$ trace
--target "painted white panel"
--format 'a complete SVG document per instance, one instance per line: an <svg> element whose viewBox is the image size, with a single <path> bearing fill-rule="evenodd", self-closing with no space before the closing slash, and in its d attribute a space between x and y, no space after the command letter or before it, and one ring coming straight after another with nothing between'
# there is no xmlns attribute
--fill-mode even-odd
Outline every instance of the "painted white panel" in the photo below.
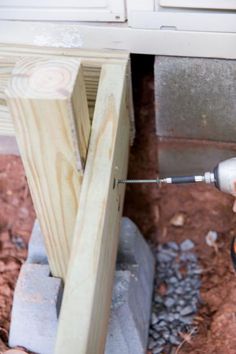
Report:
<svg viewBox="0 0 236 354"><path fill-rule="evenodd" d="M222 9L222 10L226 9L231 10L231 9L235 10L236 8L236 0L156 0L156 4L158 8L158 4L159 2L161 6L166 7L176 7L189 8L210 9Z"/></svg>
<svg viewBox="0 0 236 354"><path fill-rule="evenodd" d="M89 9L94 8L108 8L109 6L109 1L105 0L65 0L13 0L0 0L0 6L5 7L36 7L40 8L45 7L73 7Z"/></svg>
<svg viewBox="0 0 236 354"><path fill-rule="evenodd" d="M0 19L8 20L51 20L72 21L117 22L122 22L126 20L125 0L0 0Z"/></svg>
<svg viewBox="0 0 236 354"><path fill-rule="evenodd" d="M220 58L236 59L236 33L180 31L168 30L151 30L130 28L125 24L79 24L49 23L18 21L0 21L0 49L6 53L12 52L18 55L28 49L26 48L16 49L15 45L35 45L35 55L42 54L41 46L47 46L50 52L50 47L57 48L58 55L73 55L77 48L105 50L110 49L126 51L130 53L137 53L161 55ZM63 48L68 48L65 52ZM109 52L108 56L112 55Z"/></svg>
<svg viewBox="0 0 236 354"><path fill-rule="evenodd" d="M229 32L236 33L236 15L231 13L219 13L211 12L207 11L207 13L203 12L174 12L172 11L170 12L133 12L129 17L129 26L133 28L144 29L174 30L183 31L195 31L218 32Z"/></svg>
<svg viewBox="0 0 236 354"><path fill-rule="evenodd" d="M126 0L127 11L128 13L132 11L153 11L154 9L154 0Z"/></svg>

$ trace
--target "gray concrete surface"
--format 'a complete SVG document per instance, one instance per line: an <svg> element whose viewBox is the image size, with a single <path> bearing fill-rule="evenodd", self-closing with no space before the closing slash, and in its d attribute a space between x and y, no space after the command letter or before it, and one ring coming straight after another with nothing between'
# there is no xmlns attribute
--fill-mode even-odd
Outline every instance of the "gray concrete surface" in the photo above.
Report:
<svg viewBox="0 0 236 354"><path fill-rule="evenodd" d="M42 354L52 354L54 350L55 340L55 336L57 328L59 308L60 308L62 296L62 281L57 278L49 277L50 271L48 265L44 265L25 263L21 269L14 295L13 305L9 338L9 347L21 346L26 348L31 351Z"/></svg>
<svg viewBox="0 0 236 354"><path fill-rule="evenodd" d="M46 250L40 227L38 220L36 220L33 228L30 240L28 247L28 252L27 263L42 264L48 264L48 259L47 257Z"/></svg>
<svg viewBox="0 0 236 354"><path fill-rule="evenodd" d="M105 354L142 354L146 353L150 315L151 311L151 303L153 287L154 271L154 259L149 247L143 238L135 224L129 218L123 218L121 228L120 239L113 292L111 312L108 334L107 338Z"/></svg>
<svg viewBox="0 0 236 354"><path fill-rule="evenodd" d="M174 175L200 174L206 171L210 171L221 161L236 156L236 144L221 143L202 141L179 139L173 139L161 138L159 139L157 155L158 155L160 177L164 177Z"/></svg>
<svg viewBox="0 0 236 354"><path fill-rule="evenodd" d="M19 155L19 151L17 143L15 137L11 136L1 136L0 134L0 154L9 155Z"/></svg>
<svg viewBox="0 0 236 354"><path fill-rule="evenodd" d="M213 140L225 142L236 142L236 60L209 59L157 56L155 59L155 87L156 115L156 125L157 135L164 137L185 138Z"/></svg>
<svg viewBox="0 0 236 354"><path fill-rule="evenodd" d="M113 291L111 312L105 354L142 354L146 352L153 285L154 273L154 257L135 224L129 218L122 218L119 246ZM29 254L27 262L22 267L18 280L14 296L9 343L10 347L21 346L39 354L52 354L56 336L57 323L62 294L62 282L57 278L50 277L48 265L34 263L44 263L46 254L38 222L36 221L29 247Z"/></svg>

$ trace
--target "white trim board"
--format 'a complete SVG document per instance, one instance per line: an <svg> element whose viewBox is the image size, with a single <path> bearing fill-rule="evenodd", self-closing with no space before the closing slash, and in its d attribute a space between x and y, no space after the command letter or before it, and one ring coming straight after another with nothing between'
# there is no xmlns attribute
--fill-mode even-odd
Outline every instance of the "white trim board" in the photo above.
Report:
<svg viewBox="0 0 236 354"><path fill-rule="evenodd" d="M133 29L124 24L120 25L101 25L97 24L93 25L60 23L51 23L11 21L0 21L0 42L7 51L12 49L10 45L26 45L54 47L61 48L63 53L63 48L74 48L95 49L102 50L106 49L123 50L132 53L179 56L219 58L236 59L236 33L203 32L160 30ZM13 51L15 46L12 46Z"/></svg>
<svg viewBox="0 0 236 354"><path fill-rule="evenodd" d="M228 10L232 10L236 9L236 0L213 0L215 1L209 0L156 0L156 2L160 3L160 6L165 7L173 7L175 8L179 7L186 8L215 9Z"/></svg>
<svg viewBox="0 0 236 354"><path fill-rule="evenodd" d="M39 8L35 9L31 8L17 8L0 9L0 20L32 20L67 21L81 21L110 22L121 22L125 21L125 17L124 13L112 13L109 11L104 9L104 10L89 11L85 10L68 8L59 8L49 9Z"/></svg>
<svg viewBox="0 0 236 354"><path fill-rule="evenodd" d="M180 31L193 31L220 32L230 32L236 33L236 14L228 13L216 13L212 11L207 13L201 12L193 12L195 11L184 13L186 12L158 12L160 11L155 12L149 11L145 12L133 11L129 17L129 24L132 28L159 29L172 29Z"/></svg>
<svg viewBox="0 0 236 354"><path fill-rule="evenodd" d="M67 21L90 21L101 22L103 21L122 22L126 20L125 0L91 0L87 1L83 0L39 0L41 1L33 0L0 0L0 20L39 20L46 21L50 20Z"/></svg>

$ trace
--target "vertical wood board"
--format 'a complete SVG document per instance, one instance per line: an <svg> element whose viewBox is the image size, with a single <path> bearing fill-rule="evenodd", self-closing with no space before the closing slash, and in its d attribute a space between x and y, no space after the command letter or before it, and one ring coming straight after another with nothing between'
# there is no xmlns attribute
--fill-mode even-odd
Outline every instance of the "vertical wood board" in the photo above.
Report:
<svg viewBox="0 0 236 354"><path fill-rule="evenodd" d="M85 160L87 151L90 127L86 98L80 63L77 59L69 59L23 58L17 64L13 72L6 94L8 104L14 124L17 139L36 212L43 232L51 270L53 275L65 278L76 216L79 203L79 197Z"/></svg>
<svg viewBox="0 0 236 354"><path fill-rule="evenodd" d="M126 65L104 65L102 69L91 134L88 156L81 193L80 206L78 213L74 235L71 255L60 317L57 341L55 354L89 354L93 353L100 354L104 352L111 301L114 271L117 253L118 237L124 197L124 185L116 185L115 180L119 178L125 178L127 174L130 126L126 101Z"/></svg>

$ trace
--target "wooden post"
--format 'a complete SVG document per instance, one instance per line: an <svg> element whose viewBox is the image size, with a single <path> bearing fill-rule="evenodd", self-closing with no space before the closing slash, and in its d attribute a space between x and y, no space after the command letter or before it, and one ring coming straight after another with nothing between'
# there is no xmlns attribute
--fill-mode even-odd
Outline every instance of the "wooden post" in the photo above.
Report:
<svg viewBox="0 0 236 354"><path fill-rule="evenodd" d="M116 184L116 179L126 177L127 171L130 129L126 101L126 64L120 65L104 65L102 68L95 109L87 161L81 193L80 205L77 218L71 254L59 322L59 326L55 354L103 354L104 350L111 302L114 272L117 250L119 229L124 197L124 186Z"/></svg>
<svg viewBox="0 0 236 354"><path fill-rule="evenodd" d="M53 275L65 278L70 253L70 249L78 207L81 184L86 157L90 131L90 126L87 103L80 61L76 59L66 58L24 58L16 64L6 92L7 101L13 120L17 138L37 216L44 236L51 270Z"/></svg>

